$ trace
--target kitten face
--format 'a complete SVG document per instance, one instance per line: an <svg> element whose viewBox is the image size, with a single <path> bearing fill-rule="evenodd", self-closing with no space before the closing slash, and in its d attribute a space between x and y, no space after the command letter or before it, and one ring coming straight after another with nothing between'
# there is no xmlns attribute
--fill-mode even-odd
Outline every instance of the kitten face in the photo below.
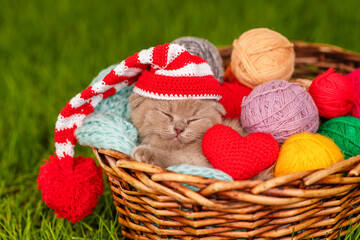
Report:
<svg viewBox="0 0 360 240"><path fill-rule="evenodd" d="M131 108L131 120L138 129L142 142L165 149L179 149L189 144L196 142L201 142L203 136L207 130L217 123L221 123L221 116L226 113L221 104L214 100L197 100L193 99L179 100L158 100L143 97L137 94L132 94L129 100Z"/></svg>

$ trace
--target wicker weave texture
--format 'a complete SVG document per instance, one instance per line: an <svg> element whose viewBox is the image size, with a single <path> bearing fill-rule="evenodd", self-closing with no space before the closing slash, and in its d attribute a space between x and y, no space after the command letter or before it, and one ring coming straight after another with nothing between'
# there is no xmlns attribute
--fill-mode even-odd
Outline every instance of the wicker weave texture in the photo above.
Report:
<svg viewBox="0 0 360 240"><path fill-rule="evenodd" d="M339 235L344 236L349 225L353 227L360 221L360 155L353 157L322 170L301 172L265 181L259 180L252 180L229 182L175 173L156 166L136 161L126 154L112 150L92 148L94 153L108 178L122 231L123 236L129 239L203 239L209 240L232 239L336 239ZM294 76L298 78L312 78L330 67L346 74L360 67L360 55L329 45L294 42L296 54L296 66ZM224 60L224 68L229 64L232 47L223 47L218 49ZM189 184L200 189L196 192L188 188Z"/></svg>

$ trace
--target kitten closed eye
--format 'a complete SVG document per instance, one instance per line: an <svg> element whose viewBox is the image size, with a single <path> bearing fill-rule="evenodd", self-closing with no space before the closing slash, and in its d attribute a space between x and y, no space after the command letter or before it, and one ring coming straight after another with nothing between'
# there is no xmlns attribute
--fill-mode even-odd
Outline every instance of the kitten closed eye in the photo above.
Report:
<svg viewBox="0 0 360 240"><path fill-rule="evenodd" d="M165 112L159 110L160 114L161 113L167 117L172 121L173 120L173 116Z"/></svg>
<svg viewBox="0 0 360 240"><path fill-rule="evenodd" d="M191 119L187 120L187 124L189 124L196 121L200 120L202 118L194 118L196 119Z"/></svg>

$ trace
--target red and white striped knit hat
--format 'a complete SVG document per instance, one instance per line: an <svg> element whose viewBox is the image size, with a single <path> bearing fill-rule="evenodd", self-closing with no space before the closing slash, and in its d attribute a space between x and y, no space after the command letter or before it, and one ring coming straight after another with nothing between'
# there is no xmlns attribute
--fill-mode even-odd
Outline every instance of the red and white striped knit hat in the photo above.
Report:
<svg viewBox="0 0 360 240"><path fill-rule="evenodd" d="M143 50L124 60L100 81L87 88L70 100L60 113L56 122L55 135L55 145L56 149L55 156L50 156L50 161L46 161L40 168L40 172L38 176L38 187L42 192L42 198L49 207L53 208L58 217L65 218L73 222L77 222L91 213L104 189L101 168L97 166L92 158L75 157L74 147L77 141L74 135L74 131L81 126L84 118L94 111L95 106L104 99L114 94L121 89L136 82L134 92L147 97L168 100L177 100L190 98L201 99L212 99L219 100L221 96L221 85L213 76L210 66L201 58L191 54L178 44L165 44Z"/></svg>

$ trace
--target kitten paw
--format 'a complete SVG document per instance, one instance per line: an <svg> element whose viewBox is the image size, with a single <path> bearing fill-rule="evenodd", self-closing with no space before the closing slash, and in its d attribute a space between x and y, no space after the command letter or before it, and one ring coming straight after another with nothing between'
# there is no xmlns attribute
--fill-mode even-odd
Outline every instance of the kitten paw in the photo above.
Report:
<svg viewBox="0 0 360 240"><path fill-rule="evenodd" d="M131 154L132 157L138 161L151 164L154 164L155 158L155 151L150 147L146 145L141 145L135 148L134 148Z"/></svg>

